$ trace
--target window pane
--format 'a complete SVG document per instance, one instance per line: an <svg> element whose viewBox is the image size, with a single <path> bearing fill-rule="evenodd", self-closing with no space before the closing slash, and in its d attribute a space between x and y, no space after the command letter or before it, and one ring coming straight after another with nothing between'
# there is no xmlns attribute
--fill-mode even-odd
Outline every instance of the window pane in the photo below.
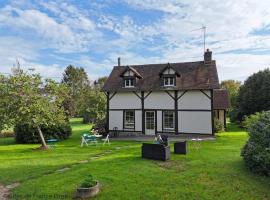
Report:
<svg viewBox="0 0 270 200"><path fill-rule="evenodd" d="M130 87L134 86L135 81L134 78L128 78L126 79L125 80L125 87Z"/></svg>
<svg viewBox="0 0 270 200"><path fill-rule="evenodd" d="M126 112L125 110L124 116L125 114L124 118L125 116L124 121L125 119L124 124L124 128L134 128L135 116L134 111L131 111L127 110Z"/></svg>
<svg viewBox="0 0 270 200"><path fill-rule="evenodd" d="M130 86L134 86L134 80L132 79L130 79Z"/></svg>
<svg viewBox="0 0 270 200"><path fill-rule="evenodd" d="M164 85L168 85L168 78L166 76L164 79Z"/></svg>
<svg viewBox="0 0 270 200"><path fill-rule="evenodd" d="M155 128L155 116L154 112L146 112L146 129L154 130Z"/></svg>
<svg viewBox="0 0 270 200"><path fill-rule="evenodd" d="M125 81L125 86L129 86L129 80L127 78Z"/></svg>
<svg viewBox="0 0 270 200"><path fill-rule="evenodd" d="M174 129L174 111L164 111L163 114L163 125L164 129Z"/></svg>
<svg viewBox="0 0 270 200"><path fill-rule="evenodd" d="M174 78L172 77L170 77L170 83L168 84L173 85L174 85Z"/></svg>
<svg viewBox="0 0 270 200"><path fill-rule="evenodd" d="M173 77L164 77L163 81L164 79L164 86L174 86L175 78Z"/></svg>

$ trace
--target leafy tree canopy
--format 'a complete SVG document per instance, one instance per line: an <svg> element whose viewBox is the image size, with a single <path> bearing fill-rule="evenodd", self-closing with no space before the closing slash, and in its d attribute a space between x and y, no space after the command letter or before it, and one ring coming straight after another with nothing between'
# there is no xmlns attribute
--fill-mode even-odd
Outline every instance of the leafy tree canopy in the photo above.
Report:
<svg viewBox="0 0 270 200"><path fill-rule="evenodd" d="M226 80L221 82L221 87L228 90L230 99L231 107L234 108L236 104L236 100L241 84L241 82L240 81L232 80Z"/></svg>
<svg viewBox="0 0 270 200"><path fill-rule="evenodd" d="M81 102L82 94L89 85L89 82L87 74L84 69L85 68L78 68L71 65L69 65L65 70L64 74L63 75L62 83L66 84L69 90L69 95L67 99L66 99L64 103L66 111L67 111L70 116L78 115L79 113L79 102Z"/></svg>
<svg viewBox="0 0 270 200"><path fill-rule="evenodd" d="M66 117L63 107L63 102L67 95L67 88L62 84L58 84L54 81L49 79L43 80L39 74L29 74L24 72L20 70L16 70L11 76L4 78L4 87L2 84L1 90L1 94L6 99L0 103L5 104L4 111L0 113L0 118L6 119L3 123L6 125L15 125L15 123L27 123L32 124L38 129L39 133L42 143L42 147L46 149L46 143L40 128L41 124L50 125L54 125L65 121ZM1 129L5 125L0 125ZM3 109L2 105L0 109Z"/></svg>
<svg viewBox="0 0 270 200"><path fill-rule="evenodd" d="M245 115L248 115L263 111L270 110L270 72L269 68L254 74L249 77L248 78L240 88L238 97L237 98L236 107L238 114L238 120L242 120Z"/></svg>

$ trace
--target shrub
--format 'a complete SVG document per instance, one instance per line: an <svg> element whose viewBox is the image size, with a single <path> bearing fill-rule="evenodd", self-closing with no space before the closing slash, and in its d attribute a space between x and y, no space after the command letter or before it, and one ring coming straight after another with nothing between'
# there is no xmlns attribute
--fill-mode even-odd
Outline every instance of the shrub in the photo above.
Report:
<svg viewBox="0 0 270 200"><path fill-rule="evenodd" d="M216 118L214 118L214 132L216 133L220 132L224 130L224 127L222 123Z"/></svg>
<svg viewBox="0 0 270 200"><path fill-rule="evenodd" d="M92 175L88 175L85 179L81 184L80 186L83 188L87 188L92 187L97 185L97 181L93 179Z"/></svg>
<svg viewBox="0 0 270 200"><path fill-rule="evenodd" d="M16 142L19 143L40 143L40 140L39 135L37 129L32 126L34 125L28 124L17 124L14 128ZM72 132L70 124L67 122L65 123L59 124L52 126L42 125L40 126L44 136L45 140L52 138L59 139L57 140L62 140L66 139L70 136Z"/></svg>
<svg viewBox="0 0 270 200"><path fill-rule="evenodd" d="M97 122L93 128L96 130L98 130L99 134L104 135L102 136L106 136L107 132L106 133L107 122L106 124L106 119L104 119L97 121Z"/></svg>
<svg viewBox="0 0 270 200"><path fill-rule="evenodd" d="M241 155L243 158L247 167L247 168L256 173L264 175L270 176L270 111L266 111L268 112L262 112L259 116L257 121L252 122L248 129L249 134L250 138L249 139L245 145L242 150Z"/></svg>
<svg viewBox="0 0 270 200"><path fill-rule="evenodd" d="M257 112L256 113L249 116L245 116L243 122L242 121L242 126L247 129L250 127L251 127L251 125L257 122L258 122L259 118L261 114L262 113Z"/></svg>

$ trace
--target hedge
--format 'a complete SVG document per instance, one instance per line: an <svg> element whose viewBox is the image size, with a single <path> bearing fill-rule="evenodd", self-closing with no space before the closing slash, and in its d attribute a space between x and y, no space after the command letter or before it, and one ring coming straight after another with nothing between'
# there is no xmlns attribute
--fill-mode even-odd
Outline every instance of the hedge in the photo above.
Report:
<svg viewBox="0 0 270 200"><path fill-rule="evenodd" d="M39 135L37 129L35 128L30 124L17 124L14 128L15 138L17 143L40 143ZM43 133L45 139L56 138L54 139L63 140L69 138L72 132L72 130L70 125L67 121L67 123L60 124L51 126L43 125L40 126Z"/></svg>

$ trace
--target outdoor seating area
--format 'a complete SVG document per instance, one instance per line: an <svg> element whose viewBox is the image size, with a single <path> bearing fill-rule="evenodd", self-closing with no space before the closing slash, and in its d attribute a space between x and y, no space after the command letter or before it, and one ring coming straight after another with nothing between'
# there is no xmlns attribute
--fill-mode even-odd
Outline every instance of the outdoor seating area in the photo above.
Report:
<svg viewBox="0 0 270 200"><path fill-rule="evenodd" d="M169 137L170 136L157 134L157 136L155 138L154 143L143 143L142 146L142 158L152 159L156 160L160 160L165 161L170 159L170 152ZM186 155L187 153L187 140L184 140L180 141L174 142L174 153L177 154L182 154ZM195 144L192 145L193 149L198 149L200 146L200 141L202 141L201 139L197 140L196 138ZM194 144L194 142L192 139L191 142L192 140Z"/></svg>
<svg viewBox="0 0 270 200"><path fill-rule="evenodd" d="M83 145L89 146L87 145L93 144L97 145L99 140L102 141L103 141L103 145L107 144L110 145L109 136L111 135L107 134L107 135L103 140L102 138L103 136L99 134L97 130L93 129L91 130L91 134L85 133L81 136L81 147L85 146Z"/></svg>

